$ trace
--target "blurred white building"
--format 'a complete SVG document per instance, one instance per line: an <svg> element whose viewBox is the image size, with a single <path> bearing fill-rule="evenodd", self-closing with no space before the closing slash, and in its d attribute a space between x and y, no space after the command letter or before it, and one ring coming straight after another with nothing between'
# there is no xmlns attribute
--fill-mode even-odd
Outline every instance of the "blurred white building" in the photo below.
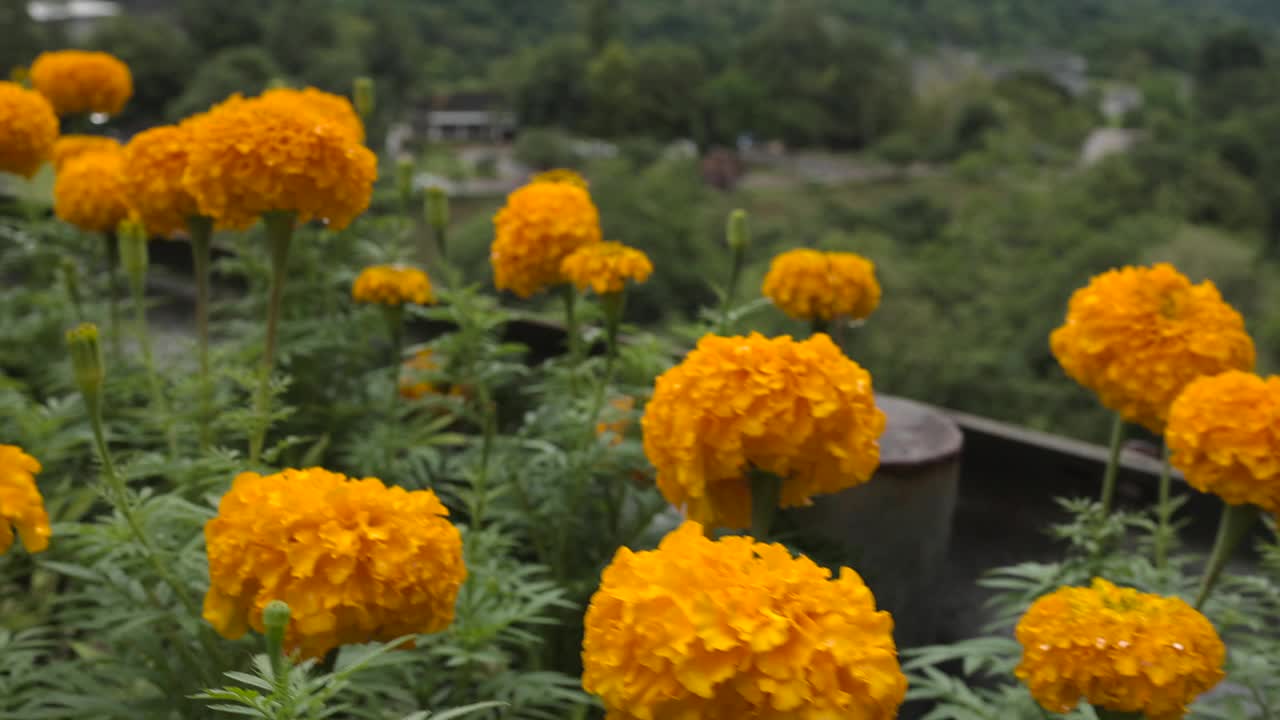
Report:
<svg viewBox="0 0 1280 720"><path fill-rule="evenodd" d="M71 42L81 42L87 39L100 22L120 15L123 11L119 3L106 0L35 0L27 3L27 11L30 18L37 23L59 26Z"/></svg>

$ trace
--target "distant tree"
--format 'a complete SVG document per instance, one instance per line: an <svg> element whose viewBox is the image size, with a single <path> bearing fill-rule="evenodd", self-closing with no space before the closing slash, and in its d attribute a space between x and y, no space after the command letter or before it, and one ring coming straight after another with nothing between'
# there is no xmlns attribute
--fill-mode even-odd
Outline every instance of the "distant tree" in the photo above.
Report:
<svg viewBox="0 0 1280 720"><path fill-rule="evenodd" d="M582 7L584 34L590 51L595 54L603 50L610 41L616 37L617 11L617 0L580 0Z"/></svg>
<svg viewBox="0 0 1280 720"><path fill-rule="evenodd" d="M586 84L588 95L589 114L585 127L589 132L606 137L619 137L631 133L640 121L637 104L639 100L636 73L636 62L625 45L614 42L609 44L591 60L587 67Z"/></svg>
<svg viewBox="0 0 1280 720"><path fill-rule="evenodd" d="M734 143L740 135L760 132L765 129L764 116L769 98L759 84L740 67L731 66L709 80L701 89L701 104L704 109L709 142L724 144Z"/></svg>
<svg viewBox="0 0 1280 720"><path fill-rule="evenodd" d="M180 0L178 16L182 27L198 48L207 55L225 48L258 44L262 42L265 11L263 0Z"/></svg>
<svg viewBox="0 0 1280 720"><path fill-rule="evenodd" d="M1203 84L1209 84L1228 73L1240 70L1262 68L1265 64L1265 56L1261 42L1247 29L1236 29L1217 34L1209 38L1201 48L1197 70L1197 80Z"/></svg>
<svg viewBox="0 0 1280 720"><path fill-rule="evenodd" d="M301 76L311 64L322 59L336 47L338 39L333 20L333 3L325 0L290 0L267 5L262 12L265 17L263 21L262 43L287 73L292 76Z"/></svg>
<svg viewBox="0 0 1280 720"><path fill-rule="evenodd" d="M254 46L225 49L201 65L184 92L168 105L167 114L173 121L197 112L201 112L235 92L250 95L260 93L272 80L282 76L282 69L263 48Z"/></svg>
<svg viewBox="0 0 1280 720"><path fill-rule="evenodd" d="M129 65L134 80L134 94L120 120L126 123L147 124L162 122L167 104L180 95L191 78L195 66L196 49L184 32L166 20L156 17L127 17L121 16L108 21L99 27L88 43L93 48L112 53Z"/></svg>
<svg viewBox="0 0 1280 720"><path fill-rule="evenodd" d="M0 41L0 79L7 80L9 73L14 67L29 66L32 61L47 46L48 40L45 30L28 16L26 2L0 2L0 28L3 28L3 41Z"/></svg>
<svg viewBox="0 0 1280 720"><path fill-rule="evenodd" d="M560 36L549 40L541 46L524 51L510 60L500 73L507 86L521 123L529 125L553 125L571 129L584 127L588 111L589 94L586 83L586 71L590 56L585 43L575 36Z"/></svg>
<svg viewBox="0 0 1280 720"><path fill-rule="evenodd" d="M670 44L656 44L636 49L633 67L634 100L639 124L646 133L662 138L686 138L701 139L701 97L706 71L702 58L693 47Z"/></svg>

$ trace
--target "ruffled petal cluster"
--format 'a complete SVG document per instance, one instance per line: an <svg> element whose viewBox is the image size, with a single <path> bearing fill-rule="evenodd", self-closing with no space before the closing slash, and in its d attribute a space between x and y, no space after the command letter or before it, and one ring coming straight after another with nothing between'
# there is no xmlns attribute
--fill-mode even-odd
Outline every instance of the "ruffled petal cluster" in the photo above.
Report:
<svg viewBox="0 0 1280 720"><path fill-rule="evenodd" d="M133 93L132 75L127 65L108 53L77 50L63 50L43 53L36 58L30 69L30 78L34 88L48 99L59 116L86 113L102 113L113 115L120 113Z"/></svg>
<svg viewBox="0 0 1280 720"><path fill-rule="evenodd" d="M1050 341L1052 351L1068 375L1097 394L1103 405L1156 433L1162 432L1172 402L1187 384L1199 376L1214 375L1230 370L1253 370L1255 359L1254 343L1246 332L1242 316L1223 300L1216 287L1209 280L1195 286L1168 263L1145 267L1129 267L1100 274L1072 295L1064 325L1053 331Z"/></svg>
<svg viewBox="0 0 1280 720"><path fill-rule="evenodd" d="M775 256L763 283L762 291L773 303L792 318L830 320L837 318L864 319L878 307L881 297L881 288L876 278L872 262L854 253L826 252L809 249L796 249Z"/></svg>
<svg viewBox="0 0 1280 720"><path fill-rule="evenodd" d="M589 288L597 294L617 293L623 291L628 280L638 283L644 283L653 271L652 263L644 252L617 242L601 242L584 245L566 256L561 265L561 272L565 279L574 284L581 292Z"/></svg>
<svg viewBox="0 0 1280 720"><path fill-rule="evenodd" d="M270 101L233 97L187 124L190 135L188 161L182 182L202 213L228 228L247 228L262 214L273 211L296 212L301 222L319 218L335 229L343 228L368 207L378 164L373 153L352 138L351 129L316 112L312 103L280 97Z"/></svg>
<svg viewBox="0 0 1280 720"><path fill-rule="evenodd" d="M0 81L0 171L27 177L33 176L50 157L59 134L59 123L51 105L42 95L11 82Z"/></svg>
<svg viewBox="0 0 1280 720"><path fill-rule="evenodd" d="M496 232L490 255L497 289L511 291L522 297L529 297L545 288L565 282L560 263L572 252L582 246L602 241L598 211L586 189L575 184L563 182L532 182L508 195L506 204L494 218Z"/></svg>
<svg viewBox="0 0 1280 720"><path fill-rule="evenodd" d="M365 127L349 98L310 87L300 90L289 88L276 88L265 91L258 97L265 102L277 102L287 107L305 106L316 114L334 122L348 131L352 139L359 144L365 141Z"/></svg>
<svg viewBox="0 0 1280 720"><path fill-rule="evenodd" d="M0 444L0 555L6 554L13 542L15 529L27 551L31 553L41 552L47 549L51 535L50 522L34 477L42 469L40 463L17 446Z"/></svg>
<svg viewBox="0 0 1280 720"><path fill-rule="evenodd" d="M1040 705L1053 713L1068 713L1083 699L1095 706L1118 712L1141 713L1148 720L1176 720L1186 715L1188 705L1222 679L1225 647L1211 623L1182 599L1146 594L1096 578L1091 587L1064 587L1035 601L1019 622L1014 633L1025 651L1016 672Z"/></svg>
<svg viewBox="0 0 1280 720"><path fill-rule="evenodd" d="M352 298L357 302L390 305L401 305L407 303L422 305L435 303L435 297L431 283L427 275L419 269L400 266L372 266L365 268L357 277L352 286Z"/></svg>
<svg viewBox="0 0 1280 720"><path fill-rule="evenodd" d="M1215 376L1199 378L1190 383L1172 404L1164 436L1174 465L1182 471L1188 484L1201 491L1217 495L1230 505L1252 504L1272 513L1280 513L1280 376L1262 378L1252 373L1231 371Z"/></svg>
<svg viewBox="0 0 1280 720"><path fill-rule="evenodd" d="M770 340L754 332L750 337L704 336L683 362L660 376L642 419L645 453L657 471L657 485L668 502L687 511L689 518L710 526L745 528L750 524L751 494L748 473L753 468L770 472L782 478L781 506L807 505L814 494L835 492L868 481L879 465L879 438L885 429L886 416L875 404L870 374L843 354L825 333L800 342L786 336Z"/></svg>
<svg viewBox="0 0 1280 720"><path fill-rule="evenodd" d="M448 512L434 493L386 486L378 478L353 479L319 468L300 470L290 469L268 476L243 472L220 502L218 515L204 526L211 580L202 615L223 637L238 638L250 627L262 632L262 611L272 599L287 602L292 612L285 645L307 657L317 657L342 644L390 640L407 634L437 632L452 623L457 592L466 577L460 533L446 518Z"/></svg>
<svg viewBox="0 0 1280 720"><path fill-rule="evenodd" d="M103 136L72 134L60 136L54 144L52 154L52 160L55 171L59 171L72 159L91 152L119 152L123 149L119 141L113 138Z"/></svg>
<svg viewBox="0 0 1280 720"><path fill-rule="evenodd" d="M183 126L159 126L135 135L124 149L123 180L129 203L149 232L154 235L169 236L186 230L189 219L199 213L195 200L181 183L188 164L188 132Z"/></svg>
<svg viewBox="0 0 1280 720"><path fill-rule="evenodd" d="M88 232L112 232L130 213L123 177L123 155L118 151L84 153L68 161L56 175L54 187L54 209L57 217Z"/></svg>
<svg viewBox="0 0 1280 720"><path fill-rule="evenodd" d="M738 536L709 541L698 523L687 522L663 539L657 550L637 553L620 548L592 599L585 618L583 687L603 700L607 720L829 720L851 718L886 720L896 717L907 687L892 638L893 618L886 612L876 610L873 594L853 570L841 568L838 578L806 557L793 557L785 547Z"/></svg>

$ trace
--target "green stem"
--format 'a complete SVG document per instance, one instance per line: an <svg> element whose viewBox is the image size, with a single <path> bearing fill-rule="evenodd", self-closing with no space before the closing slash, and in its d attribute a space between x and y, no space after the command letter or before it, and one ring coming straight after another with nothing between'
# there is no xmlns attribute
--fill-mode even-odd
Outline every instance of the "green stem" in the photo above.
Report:
<svg viewBox="0 0 1280 720"><path fill-rule="evenodd" d="M564 304L565 310L567 345L570 364L576 364L579 357L579 337L576 313L576 304L577 292L572 284L566 283L560 286L561 294Z"/></svg>
<svg viewBox="0 0 1280 720"><path fill-rule="evenodd" d="M109 324L110 345L113 357L118 360L122 355L119 329L121 325L116 297L118 285L117 272L118 259L117 240L115 232L105 232L104 237L104 247L106 254L107 286L107 295L109 316L108 320Z"/></svg>
<svg viewBox="0 0 1280 720"><path fill-rule="evenodd" d="M487 503L488 481L492 451L497 432L496 406L484 384L477 384L478 399L482 404L482 412L483 432L480 464L476 475L475 496L471 521L472 527L478 531L483 527Z"/></svg>
<svg viewBox="0 0 1280 720"><path fill-rule="evenodd" d="M191 237L193 264L196 283L196 298L195 309L200 377L199 400L199 446L202 451L208 449L212 443L211 430L213 388L210 367L209 349L210 345L209 319L210 309L210 274L211 240L213 222L209 217L195 216L187 221Z"/></svg>
<svg viewBox="0 0 1280 720"><path fill-rule="evenodd" d="M393 306L384 306L384 314L388 327L391 343L391 356L390 360L391 368L391 410L393 414L399 403L399 382L403 349L404 330L403 325L403 306L398 304Z"/></svg>
<svg viewBox="0 0 1280 720"><path fill-rule="evenodd" d="M433 225L432 230L436 253L441 263L447 263L447 228L444 226Z"/></svg>
<svg viewBox="0 0 1280 720"><path fill-rule="evenodd" d="M1117 413L1114 417L1111 431L1108 462L1103 478L1101 496L1102 513L1104 517L1109 516L1113 507L1119 464L1119 459L1125 431L1125 423L1123 417Z"/></svg>
<svg viewBox="0 0 1280 720"><path fill-rule="evenodd" d="M815 317L810 320L811 328L811 335L824 334L831 335L831 321L825 318Z"/></svg>
<svg viewBox="0 0 1280 720"><path fill-rule="evenodd" d="M1169 544L1172 538L1171 518L1172 514L1171 497L1171 476L1168 445L1164 444L1162 455L1162 462L1158 488L1157 521L1157 527L1154 552L1155 556L1155 565L1158 570L1167 569Z"/></svg>
<svg viewBox="0 0 1280 720"><path fill-rule="evenodd" d="M748 473L751 485L751 534L757 542L766 542L780 503L783 480L773 473L753 468Z"/></svg>
<svg viewBox="0 0 1280 720"><path fill-rule="evenodd" d="M1260 515L1260 510L1254 505L1232 505L1226 504L1222 514L1215 543L1205 570L1200 589L1194 604L1197 609L1202 608L1235 549L1246 536Z"/></svg>
<svg viewBox="0 0 1280 720"><path fill-rule="evenodd" d="M730 273L720 312L720 325L719 330L722 335L729 332L730 317L736 297L745 259L745 247L733 247Z"/></svg>
<svg viewBox="0 0 1280 720"><path fill-rule="evenodd" d="M289 245L292 237L296 216L294 212L268 212L263 216L271 249L271 282L268 301L264 353L260 369L258 386L255 398L255 413L257 420L250 442L250 465L257 465L261 458L267 430L270 423L270 379L275 366L276 345L286 273Z"/></svg>
<svg viewBox="0 0 1280 720"><path fill-rule="evenodd" d="M153 406L164 424L167 443L171 460L176 460L178 453L176 429L165 394L155 367L153 351L146 317L145 284L145 276L130 277L130 287L135 314L136 331L141 349Z"/></svg>
<svg viewBox="0 0 1280 720"><path fill-rule="evenodd" d="M610 366L618 355L619 349L619 334L622 318L625 310L626 300L625 290L614 293L608 293L602 296L602 303L605 315L608 359Z"/></svg>

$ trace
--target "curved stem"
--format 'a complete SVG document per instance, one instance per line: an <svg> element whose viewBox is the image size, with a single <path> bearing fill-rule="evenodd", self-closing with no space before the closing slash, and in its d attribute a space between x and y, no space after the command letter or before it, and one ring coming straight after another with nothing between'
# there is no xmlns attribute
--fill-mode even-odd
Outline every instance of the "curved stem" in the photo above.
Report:
<svg viewBox="0 0 1280 720"><path fill-rule="evenodd" d="M118 276L117 269L118 261L117 246L118 242L115 233L107 231L104 235L104 247L106 255L108 316L108 332L110 336L110 345L113 357L118 360L122 355L119 330L120 325L117 301Z"/></svg>
<svg viewBox="0 0 1280 720"><path fill-rule="evenodd" d="M1125 425L1124 419L1117 413L1114 417L1111 431L1108 462L1104 474L1100 499L1104 517L1110 514L1113 507L1121 448L1124 437Z"/></svg>
<svg viewBox="0 0 1280 720"><path fill-rule="evenodd" d="M143 277L131 278L131 292L135 315L136 330L142 353L152 403L166 428L165 433L169 451L170 459L176 459L178 454L176 427L155 366L153 352L147 323L144 287L145 281Z"/></svg>
<svg viewBox="0 0 1280 720"><path fill-rule="evenodd" d="M1198 609L1203 607L1232 554L1253 526L1260 514L1260 509L1252 505L1233 505L1225 504L1214 546L1210 556L1194 606Z"/></svg>
<svg viewBox="0 0 1280 720"><path fill-rule="evenodd" d="M200 378L199 421L199 446L202 451L211 446L212 390L209 353L210 272L211 238L213 223L209 217L196 216L189 219L188 226L191 235L193 266L196 283L196 301L195 310Z"/></svg>
<svg viewBox="0 0 1280 720"><path fill-rule="evenodd" d="M255 413L257 421L250 440L250 465L257 465L261 458L267 430L270 423L270 385L271 375L274 370L278 330L286 273L289 245L292 237L296 215L292 212L270 212L263 215L271 248L271 280L268 301L264 353L260 369L258 386L255 398Z"/></svg>

